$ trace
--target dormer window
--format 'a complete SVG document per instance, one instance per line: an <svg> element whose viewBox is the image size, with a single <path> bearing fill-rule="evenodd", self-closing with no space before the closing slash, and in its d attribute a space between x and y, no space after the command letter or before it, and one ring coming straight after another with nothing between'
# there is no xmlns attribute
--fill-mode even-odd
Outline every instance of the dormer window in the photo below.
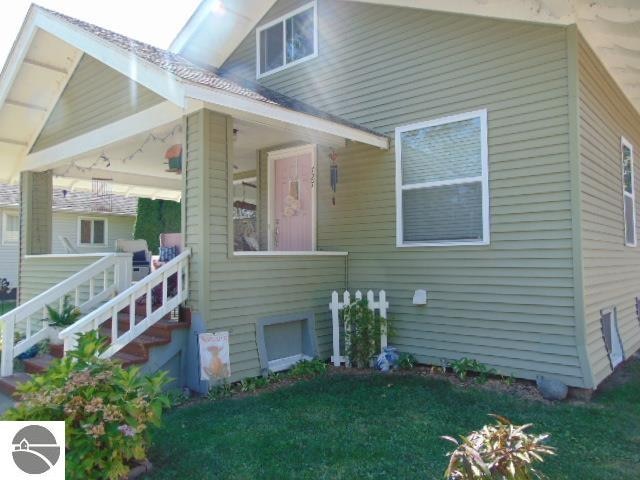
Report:
<svg viewBox="0 0 640 480"><path fill-rule="evenodd" d="M317 7L315 1L256 29L257 43L257 74L258 78L274 73L317 56Z"/></svg>

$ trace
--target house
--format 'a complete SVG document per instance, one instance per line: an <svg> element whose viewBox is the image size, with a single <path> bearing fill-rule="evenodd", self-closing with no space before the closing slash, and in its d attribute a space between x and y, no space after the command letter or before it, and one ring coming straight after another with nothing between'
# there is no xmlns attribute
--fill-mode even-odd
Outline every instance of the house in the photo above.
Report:
<svg viewBox="0 0 640 480"><path fill-rule="evenodd" d="M273 362L295 358L305 350L328 359L332 340L328 304L332 290L386 289L395 331L389 342L427 364L468 356L516 378L551 377L577 388L593 389L640 347L640 248L637 241L634 153L640 143L640 98L637 86L640 34L626 22L640 19L639 6L621 0L608 3L525 1L503 8L503 2L373 1L203 1L168 52L36 5L31 8L0 79L0 150L8 180L19 181L31 207L21 211L24 271L41 272L39 257L51 253L49 193L53 182L107 178L127 188L155 188L181 198L185 251L163 269L130 287L122 260L106 260L117 281L111 286L105 273L103 304L61 335L71 349L75 332L111 324L114 355L175 306L184 302L190 313L188 344L178 355L189 386L201 389L195 333L229 331L231 380L262 374ZM61 291L78 291L81 274L68 279L53 275L49 293L4 321L11 328ZM118 315L126 309L140 314L140 323L129 316L125 334L118 330ZM427 306L412 304L416 289L428 290ZM163 150L182 151L168 170ZM83 272L107 272L107 263L87 264ZM166 280L171 274L179 279L173 297ZM11 353L4 353L3 375L10 373ZM40 334L31 332L21 346L35 342ZM65 258L60 258L55 267L64 272ZM149 299L162 284L162 296ZM249 202L242 186L253 189ZM90 294L87 305L99 305Z"/></svg>
<svg viewBox="0 0 640 480"><path fill-rule="evenodd" d="M120 239L132 239L137 207L137 198L112 195L100 197L89 192L68 191L61 189L54 189L52 197L52 235L51 254L70 254L70 247L78 254L115 251L115 240ZM0 184L0 215L2 219L0 226L0 278L6 278L12 288L17 287L18 275L19 204L20 194L18 185Z"/></svg>

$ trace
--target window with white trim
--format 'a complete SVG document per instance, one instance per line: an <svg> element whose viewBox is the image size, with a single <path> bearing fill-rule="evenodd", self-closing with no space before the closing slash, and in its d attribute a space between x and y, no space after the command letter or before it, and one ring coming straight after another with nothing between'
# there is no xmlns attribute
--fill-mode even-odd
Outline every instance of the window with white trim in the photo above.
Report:
<svg viewBox="0 0 640 480"><path fill-rule="evenodd" d="M18 243L19 239L19 215L16 213L10 213L6 212L3 214L2 235L2 240L3 244L13 244Z"/></svg>
<svg viewBox="0 0 640 480"><path fill-rule="evenodd" d="M623 180L623 207L624 223L625 245L635 247L637 243L636 238L635 197L634 172L633 159L633 147L626 139L621 138L621 147Z"/></svg>
<svg viewBox="0 0 640 480"><path fill-rule="evenodd" d="M257 78L279 71L317 56L317 23L316 2L314 1L261 27L256 30L257 54Z"/></svg>
<svg viewBox="0 0 640 480"><path fill-rule="evenodd" d="M477 245L489 243L489 205L487 127L487 110L481 110L397 128L395 133L396 151L397 246Z"/></svg>
<svg viewBox="0 0 640 480"><path fill-rule="evenodd" d="M101 246L106 245L107 231L107 220L103 218L79 218L78 223L78 244L82 246L92 245L97 246Z"/></svg>

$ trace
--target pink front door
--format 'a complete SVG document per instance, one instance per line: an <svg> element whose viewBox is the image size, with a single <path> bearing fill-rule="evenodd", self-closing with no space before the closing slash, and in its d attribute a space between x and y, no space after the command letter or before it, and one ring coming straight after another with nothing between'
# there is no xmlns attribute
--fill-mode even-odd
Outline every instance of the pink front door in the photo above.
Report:
<svg viewBox="0 0 640 480"><path fill-rule="evenodd" d="M273 181L271 186L274 190L272 212L272 249L280 251L311 251L314 247L313 237L314 231L313 225L314 217L314 168L312 152L304 152L273 160Z"/></svg>

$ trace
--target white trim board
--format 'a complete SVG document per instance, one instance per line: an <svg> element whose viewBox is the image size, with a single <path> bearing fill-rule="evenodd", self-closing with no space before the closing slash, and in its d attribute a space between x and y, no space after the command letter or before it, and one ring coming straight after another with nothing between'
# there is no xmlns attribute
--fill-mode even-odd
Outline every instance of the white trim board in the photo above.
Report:
<svg viewBox="0 0 640 480"><path fill-rule="evenodd" d="M396 247L400 248L423 247L474 246L490 245L490 219L488 161L488 113L486 109L475 111L452 115L431 120L398 127L395 130L395 179L396 201ZM457 178L452 180L403 185L402 180L402 151L401 134L405 132L472 119L480 118L481 154L481 161L482 175L478 177ZM421 242L405 242L403 236L403 224L402 195L403 191L421 188L429 188L446 185L452 185L481 182L482 188L482 204L483 236L481 240L449 240Z"/></svg>
<svg viewBox="0 0 640 480"><path fill-rule="evenodd" d="M622 181L623 203L624 242L627 247L637 247L637 236L635 190L635 181L634 156L634 149L632 144L625 137L621 137L621 148L620 152L621 156ZM631 160L630 164L631 174L631 193L627 192L625 188L624 169L624 149L627 148L630 152ZM632 207L631 218L633 226L633 242L627 242L627 226L625 204L625 197L629 197L631 199Z"/></svg>

